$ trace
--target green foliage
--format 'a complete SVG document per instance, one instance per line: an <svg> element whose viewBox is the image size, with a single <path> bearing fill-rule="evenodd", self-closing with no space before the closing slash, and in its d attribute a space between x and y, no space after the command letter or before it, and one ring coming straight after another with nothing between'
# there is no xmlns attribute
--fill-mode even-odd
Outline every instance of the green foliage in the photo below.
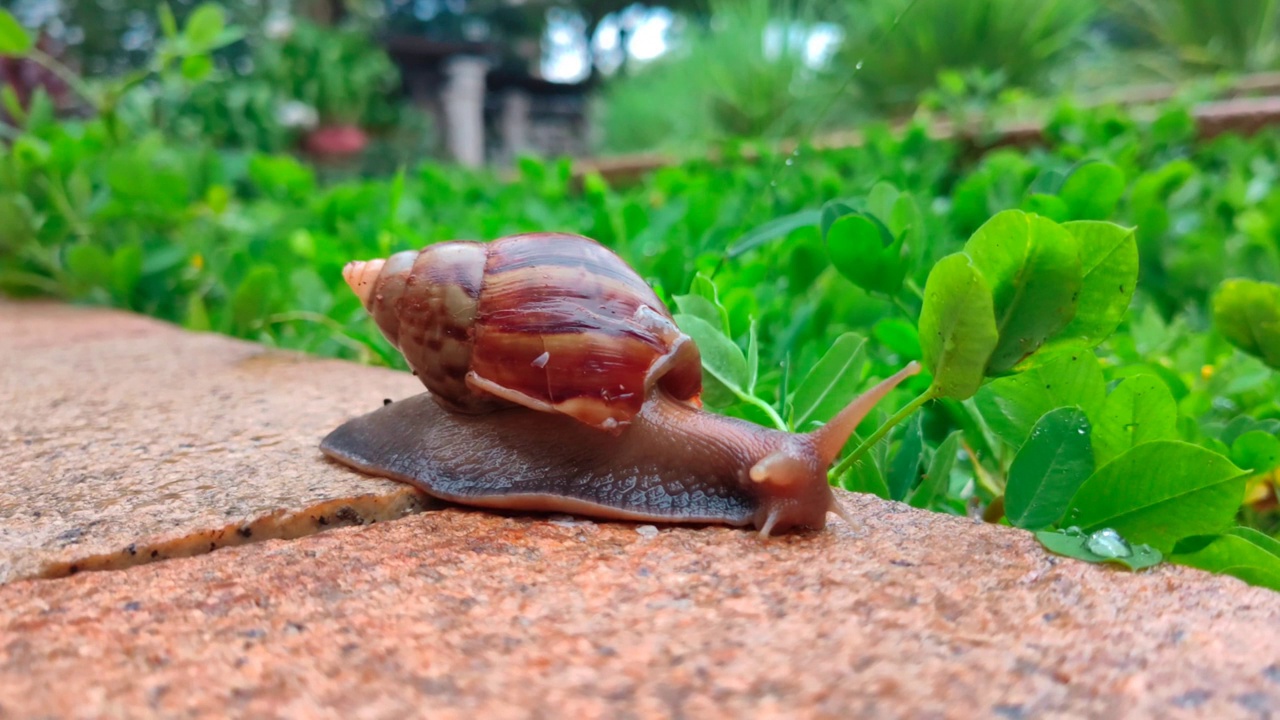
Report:
<svg viewBox="0 0 1280 720"><path fill-rule="evenodd" d="M1044 0L1036 3L1019 0L850 0L845 3L847 20L842 24L848 39L842 49L845 68L856 69L855 81L873 103L884 108L911 104L946 71L980 71L989 75L999 73L1005 83L1018 86L1035 85L1081 41L1083 32L1098 10L1098 0Z"/></svg>
<svg viewBox="0 0 1280 720"><path fill-rule="evenodd" d="M1280 2L1272 0L1126 0L1112 3L1119 14L1147 32L1162 46L1160 50L1171 50L1182 64L1192 69L1202 70L1261 71L1280 67Z"/></svg>
<svg viewBox="0 0 1280 720"><path fill-rule="evenodd" d="M1221 284L1213 302L1213 312L1214 322L1218 329L1230 342L1249 354L1257 356L1272 367L1280 368L1280 285L1240 279L1230 279Z"/></svg>

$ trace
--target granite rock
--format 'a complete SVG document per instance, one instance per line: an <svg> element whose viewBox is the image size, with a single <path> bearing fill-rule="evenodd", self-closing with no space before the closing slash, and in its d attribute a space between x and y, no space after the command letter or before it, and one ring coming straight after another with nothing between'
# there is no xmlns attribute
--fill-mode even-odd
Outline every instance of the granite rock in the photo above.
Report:
<svg viewBox="0 0 1280 720"><path fill-rule="evenodd" d="M0 567L0 582L23 577L53 577L81 570L119 568L156 559L188 555L260 539L297 537L331 526L399 517L431 502L406 486L357 474L324 459L316 447L326 432L350 417L376 408L385 398L402 398L422 391L422 386L408 373L315 359L217 335L191 333L161 322L126 313L49 304L0 302Z"/></svg>

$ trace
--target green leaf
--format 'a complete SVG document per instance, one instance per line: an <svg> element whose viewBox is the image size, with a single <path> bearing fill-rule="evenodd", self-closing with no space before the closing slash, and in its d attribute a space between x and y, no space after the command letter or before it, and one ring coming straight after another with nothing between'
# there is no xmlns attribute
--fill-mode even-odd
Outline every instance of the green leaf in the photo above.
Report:
<svg viewBox="0 0 1280 720"><path fill-rule="evenodd" d="M783 238L795 230L816 225L821 221L821 210L815 209L804 210L777 218L756 228L743 236L727 250L727 259L733 259L775 240Z"/></svg>
<svg viewBox="0 0 1280 720"><path fill-rule="evenodd" d="M924 364L934 376L933 385L937 396L963 400L973 395L982 383L987 363L998 342L991 292L984 278L966 254L956 253L940 260L929 274L924 291L924 300L919 322L919 334Z"/></svg>
<svg viewBox="0 0 1280 720"><path fill-rule="evenodd" d="M977 230L965 245L965 250L988 283L993 297L999 340L987 364L987 374L1003 373L1034 352L1047 340L1070 323L1075 316L1077 299L1082 285L1082 270L1079 250L1074 237L1061 226L1046 218L1013 210L999 213Z"/></svg>
<svg viewBox="0 0 1280 720"><path fill-rule="evenodd" d="M876 322L872 329L872 336L880 343L906 360L919 360L922 356L922 350L918 330L912 323L900 318L885 318Z"/></svg>
<svg viewBox="0 0 1280 720"><path fill-rule="evenodd" d="M1170 551L1176 541L1187 536L1216 532L1230 524L1243 499L1246 475L1225 457L1201 447L1178 441L1153 441L1136 446L1100 468L1082 485L1072 501L1065 522L1091 531L1106 527L1114 529L1132 541L1147 543L1164 552Z"/></svg>
<svg viewBox="0 0 1280 720"><path fill-rule="evenodd" d="M956 460L960 442L963 432L958 430L953 432L944 440L935 453L923 480L908 501L911 506L919 508L931 507L946 495L950 485L950 474Z"/></svg>
<svg viewBox="0 0 1280 720"><path fill-rule="evenodd" d="M1056 524L1065 515L1068 505L1081 485L1094 471L1089 421L1080 409L1065 407L1048 412L1036 423L1027 442L1021 447L1010 466L1005 494L1005 513L1011 524L1024 529L1037 530Z"/></svg>
<svg viewBox="0 0 1280 720"><path fill-rule="evenodd" d="M1178 413L1175 401L1166 384L1154 374L1139 374L1124 380L1110 394L1102 404L1093 433L1095 459L1100 466L1138 445L1150 441L1176 439L1178 435L1176 427Z"/></svg>
<svg viewBox="0 0 1280 720"><path fill-rule="evenodd" d="M1237 437L1231 445L1231 460L1238 466L1257 474L1265 473L1280 465L1280 436L1261 430L1251 430L1243 433Z"/></svg>
<svg viewBox="0 0 1280 720"><path fill-rule="evenodd" d="M31 50L34 44L31 36L8 10L0 9L0 56L23 57Z"/></svg>
<svg viewBox="0 0 1280 720"><path fill-rule="evenodd" d="M1213 299L1213 316L1215 326L1231 343L1245 352L1260 358L1268 365L1274 368L1280 368L1280 285L1244 279L1228 279L1221 284Z"/></svg>
<svg viewBox="0 0 1280 720"><path fill-rule="evenodd" d="M1056 554L1094 563L1112 563L1124 565L1131 570L1140 570L1160 564L1163 556L1159 551L1146 544L1130 544L1122 538L1118 544L1112 536L1106 534L1096 537L1079 532L1065 531L1039 531L1034 533L1036 537L1046 549ZM1092 548L1103 550L1102 554L1095 552ZM1129 554L1123 553L1126 547Z"/></svg>
<svg viewBox="0 0 1280 720"><path fill-rule="evenodd" d="M197 55L189 55L183 58L181 65L181 73L185 79L195 82L202 80L207 77L213 70L213 62L211 56L207 54L199 54Z"/></svg>
<svg viewBox="0 0 1280 720"><path fill-rule="evenodd" d="M112 288L115 293L127 306L131 304L130 300L141 278L144 259L144 254L140 244L135 241L120 247L114 252L111 261L111 277Z"/></svg>
<svg viewBox="0 0 1280 720"><path fill-rule="evenodd" d="M891 463L888 484L891 500L903 500L915 485L924 457L924 448L922 423L923 415L917 412L905 428L903 437L898 450Z"/></svg>
<svg viewBox="0 0 1280 720"><path fill-rule="evenodd" d="M744 396L749 373L746 360L741 349L727 336L705 319L696 316L679 313L674 316L678 326L694 340L700 351L704 373L704 377L708 375L734 396ZM719 397L713 392L711 397L717 401L713 404L726 405L732 402L730 398Z"/></svg>
<svg viewBox="0 0 1280 720"><path fill-rule="evenodd" d="M887 500L891 498L889 489L876 463L869 457L864 457L839 478L839 486L848 491L871 494Z"/></svg>
<svg viewBox="0 0 1280 720"><path fill-rule="evenodd" d="M279 281L276 267L265 265L254 266L237 287L230 300L230 317L233 327L240 332L246 332L257 328L270 310Z"/></svg>
<svg viewBox="0 0 1280 720"><path fill-rule="evenodd" d="M713 282L700 271L692 281L689 294L672 297L680 312L699 317L716 327L720 328L726 335L730 333L729 315L727 310L720 302L717 290Z"/></svg>
<svg viewBox="0 0 1280 720"><path fill-rule="evenodd" d="M1093 354L1063 352L1048 358L1045 363L1016 375L992 381L976 394L975 403L993 433L1013 447L1021 447L1040 418L1055 408L1079 406L1091 417L1104 401L1106 390L1101 368Z"/></svg>
<svg viewBox="0 0 1280 720"><path fill-rule="evenodd" d="M1043 194L1031 194L1021 204L1021 209L1029 213L1033 213L1043 216L1056 222L1062 222L1069 219L1070 213L1065 203L1058 196Z"/></svg>
<svg viewBox="0 0 1280 720"><path fill-rule="evenodd" d="M1280 542L1251 528L1237 527L1221 535L1205 537L1186 538L1178 543L1170 560L1176 563L1216 573L1231 575L1251 584L1280 591Z"/></svg>
<svg viewBox="0 0 1280 720"><path fill-rule="evenodd" d="M1071 218L1079 220L1106 220L1113 215L1126 187L1124 173L1117 167L1109 163L1101 162L1089 162L1079 166L1069 175L1064 183L1059 195L1066 205Z"/></svg>
<svg viewBox="0 0 1280 720"><path fill-rule="evenodd" d="M169 40L175 40L178 36L178 32L176 20L171 8L168 2L161 2L157 10L157 15L161 29L165 38Z"/></svg>
<svg viewBox="0 0 1280 720"><path fill-rule="evenodd" d="M860 214L851 214L840 218L833 223L825 237L828 253L833 265L844 277L865 290L890 295L897 294L908 271L908 262L904 255L905 233L895 239L887 227L874 217Z"/></svg>
<svg viewBox="0 0 1280 720"><path fill-rule="evenodd" d="M840 335L832 346L814 366L797 388L792 401L792 428L798 432L806 431L811 423L825 423L852 400L858 394L865 357L866 338L851 332Z"/></svg>
<svg viewBox="0 0 1280 720"><path fill-rule="evenodd" d="M66 250L66 265L69 272L81 283L87 286L105 288L109 286L111 275L111 256L99 246L86 243L72 246Z"/></svg>
<svg viewBox="0 0 1280 720"><path fill-rule="evenodd" d="M197 7L188 18L183 34L187 45L188 52L196 54L206 53L216 48L225 27L225 15L221 6L215 3L207 2Z"/></svg>
<svg viewBox="0 0 1280 720"><path fill-rule="evenodd" d="M1138 280L1139 262L1135 230L1110 223L1090 221L1077 221L1063 225L1075 238L1079 246L1083 276L1074 319L1048 344L1051 348L1061 342L1076 342L1085 347L1094 347L1113 333L1127 312Z"/></svg>

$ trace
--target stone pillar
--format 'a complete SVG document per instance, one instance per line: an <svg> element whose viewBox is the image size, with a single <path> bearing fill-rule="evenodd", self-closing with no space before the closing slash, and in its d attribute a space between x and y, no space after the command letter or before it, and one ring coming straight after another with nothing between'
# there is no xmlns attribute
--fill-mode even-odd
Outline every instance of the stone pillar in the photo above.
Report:
<svg viewBox="0 0 1280 720"><path fill-rule="evenodd" d="M445 133L450 154L454 160L465 166L476 167L485 163L485 139L484 116L485 80L490 64L483 58L472 56L457 56L446 61L445 68L446 81L442 96L446 121Z"/></svg>
<svg viewBox="0 0 1280 720"><path fill-rule="evenodd" d="M531 99L528 93L522 90L512 89L504 94L501 125L503 152L508 160L513 160L521 154L529 151L531 143Z"/></svg>

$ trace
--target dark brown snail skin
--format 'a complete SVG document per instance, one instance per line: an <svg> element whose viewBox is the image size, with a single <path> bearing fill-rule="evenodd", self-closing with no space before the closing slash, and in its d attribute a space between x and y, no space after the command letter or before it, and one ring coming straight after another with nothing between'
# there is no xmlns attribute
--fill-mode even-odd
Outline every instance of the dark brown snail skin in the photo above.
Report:
<svg viewBox="0 0 1280 720"><path fill-rule="evenodd" d="M680 333L652 291L617 257L589 239L569 235L537 234L502 239L489 244L447 243L441 269L432 270L420 254L349 265L344 275L388 337L407 354L427 345L443 320L413 318L414 313L443 311L472 329L443 331L447 372L425 377L427 362L410 360L431 392L396 402L341 425L324 439L320 449L328 456L363 472L406 482L437 498L474 506L508 510L564 512L606 519L754 526L764 536L794 528L824 529L828 512L844 515L828 484L827 471L867 412L898 384L920 370L915 362L861 395L823 427L805 434L785 433L699 409L700 373L690 379L689 358L699 359L692 341ZM457 367L463 354L475 362L495 314L511 312L529 316L529 338L557 334L557 350L582 337L589 349L573 354L575 367L541 375L542 383L565 380L571 392L546 387L532 404L513 394L487 396L490 385L474 382L475 368ZM500 273L525 272L524 279L506 278L514 286L532 288L532 307L521 314L518 294L503 297L495 311L484 296L493 278L462 277L456 258L481 258ZM522 370L544 371L556 358L530 364L531 349L511 337L498 346L512 348L510 368L485 368L481 378L528 388L536 382L511 376ZM589 391L591 380L645 390L640 401ZM428 278L442 278L464 292L426 285ZM641 288L630 298L614 296L637 282ZM519 333L513 317L501 333ZM433 384L457 395L442 400ZM622 339L620 350L605 347L615 337ZM638 330L622 327L639 314ZM565 397L583 401L564 410ZM515 246L514 257L493 258ZM568 287L551 285L572 275ZM487 361L502 364L500 351Z"/></svg>

